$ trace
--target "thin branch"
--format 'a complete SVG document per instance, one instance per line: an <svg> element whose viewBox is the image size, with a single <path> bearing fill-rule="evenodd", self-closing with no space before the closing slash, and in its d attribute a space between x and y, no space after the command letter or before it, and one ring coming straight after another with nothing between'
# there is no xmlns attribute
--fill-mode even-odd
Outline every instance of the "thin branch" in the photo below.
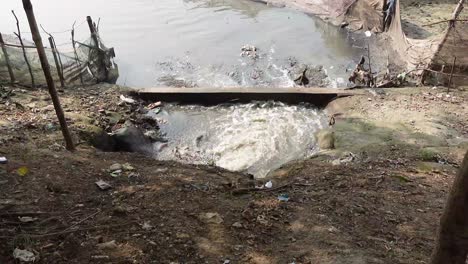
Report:
<svg viewBox="0 0 468 264"><path fill-rule="evenodd" d="M22 48L24 59L27 65L31 78L32 89L33 88L35 88L35 81L31 66L27 57L26 51L24 45L21 35L20 27L19 25L19 21L13 9L11 11L16 20L17 27L18 33L14 33L18 38L22 47Z"/></svg>
<svg viewBox="0 0 468 264"><path fill-rule="evenodd" d="M428 24L422 25L424 27L431 26L447 22L464 22L468 21L468 19L449 19L447 20L443 20L436 22Z"/></svg>

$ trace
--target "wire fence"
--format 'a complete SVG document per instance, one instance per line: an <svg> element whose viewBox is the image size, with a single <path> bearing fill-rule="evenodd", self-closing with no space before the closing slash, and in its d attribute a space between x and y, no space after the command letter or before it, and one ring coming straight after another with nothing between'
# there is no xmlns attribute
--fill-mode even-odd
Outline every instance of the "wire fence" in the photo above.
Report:
<svg viewBox="0 0 468 264"><path fill-rule="evenodd" d="M89 16L87 19L71 29L67 30L52 32L47 32L43 29L47 37L43 38L50 48L46 48L46 55L50 65L54 81L62 87L70 85L89 84L103 82L116 83L118 76L118 66L114 61L115 53L113 48L107 48L99 35L98 27ZM46 86L46 82L35 44L21 38L22 34L29 32L16 32L15 35L2 35L0 32L0 81L14 83L29 87L39 87ZM75 30L83 25L88 22L91 35L89 38L82 40L75 40ZM69 33L72 41L58 44L55 43L54 34L66 34ZM70 50L67 52L62 52L59 50Z"/></svg>

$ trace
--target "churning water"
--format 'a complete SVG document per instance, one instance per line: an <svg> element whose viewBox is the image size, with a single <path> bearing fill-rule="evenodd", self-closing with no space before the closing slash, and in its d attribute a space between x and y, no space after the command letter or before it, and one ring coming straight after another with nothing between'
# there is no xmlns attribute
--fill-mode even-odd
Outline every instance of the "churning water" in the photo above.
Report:
<svg viewBox="0 0 468 264"><path fill-rule="evenodd" d="M279 168L283 164L292 160L308 157L317 151L314 133L328 124L325 115L313 107L306 105L291 106L276 102L256 102L242 105L223 105L210 107L198 106L185 106L169 105L165 107L155 115L160 121L161 131L168 140L168 143L155 143L155 157L162 160L176 160L187 163L202 164L211 164L234 171L244 171L259 177L265 177L269 171Z"/></svg>

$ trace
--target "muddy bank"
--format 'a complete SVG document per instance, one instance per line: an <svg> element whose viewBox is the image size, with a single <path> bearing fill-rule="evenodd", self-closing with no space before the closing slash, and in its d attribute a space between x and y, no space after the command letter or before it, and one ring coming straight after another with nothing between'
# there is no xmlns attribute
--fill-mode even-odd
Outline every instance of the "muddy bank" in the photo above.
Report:
<svg viewBox="0 0 468 264"><path fill-rule="evenodd" d="M335 116L335 150L324 151L316 158L291 163L271 174L269 179L253 180L250 176L206 166L193 166L170 162L159 162L136 153L103 152L91 147L80 131L87 126L109 129L112 125L106 125L111 116L98 110L103 107L127 118L133 111L129 105L119 105L123 90L114 86L94 86L76 90L67 90L61 96L76 142L80 142L77 152L71 153L64 150L60 133L49 110L45 91L31 91L15 88L15 95L5 97L3 93L0 105L0 155L8 158L8 164L0 164L0 237L7 242L0 245L0 259L2 263L13 263L13 249L23 249L33 253L39 263L128 262L150 263L155 260L165 263L292 263L425 263L433 246L438 220L449 188L467 141L467 93L458 91L446 94L444 90L430 89L385 90L386 94L341 98L329 105L327 111ZM261 186L270 179L274 188L257 190L254 186ZM107 182L111 188L103 191L95 183L100 180ZM119 164L122 171L117 173L115 169Z"/></svg>

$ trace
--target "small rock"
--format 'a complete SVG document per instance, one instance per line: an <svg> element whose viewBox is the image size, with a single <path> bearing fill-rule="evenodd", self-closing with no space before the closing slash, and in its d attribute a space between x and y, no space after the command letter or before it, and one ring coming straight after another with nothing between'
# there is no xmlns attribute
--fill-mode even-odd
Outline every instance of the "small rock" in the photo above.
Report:
<svg viewBox="0 0 468 264"><path fill-rule="evenodd" d="M217 213L203 213L205 214L200 214L199 218L204 222L210 224L221 224L223 221L222 217Z"/></svg>
<svg viewBox="0 0 468 264"><path fill-rule="evenodd" d="M149 222L144 222L142 226L142 230L143 229L147 231L151 230L153 227Z"/></svg>
<svg viewBox="0 0 468 264"><path fill-rule="evenodd" d="M320 148L325 150L328 149L334 149L335 147L335 136L334 132L328 129L327 129L319 131L316 135L317 141L317 142Z"/></svg>
<svg viewBox="0 0 468 264"><path fill-rule="evenodd" d="M132 171L136 169L129 163L125 163L121 166L123 170L128 171Z"/></svg>
<svg viewBox="0 0 468 264"><path fill-rule="evenodd" d="M243 226L240 222L236 222L232 224L232 227L238 228L242 228Z"/></svg>
<svg viewBox="0 0 468 264"><path fill-rule="evenodd" d="M16 248L13 253L13 256L14 258L24 262L32 262L36 261L36 257L34 253L30 251L26 250L23 250Z"/></svg>

